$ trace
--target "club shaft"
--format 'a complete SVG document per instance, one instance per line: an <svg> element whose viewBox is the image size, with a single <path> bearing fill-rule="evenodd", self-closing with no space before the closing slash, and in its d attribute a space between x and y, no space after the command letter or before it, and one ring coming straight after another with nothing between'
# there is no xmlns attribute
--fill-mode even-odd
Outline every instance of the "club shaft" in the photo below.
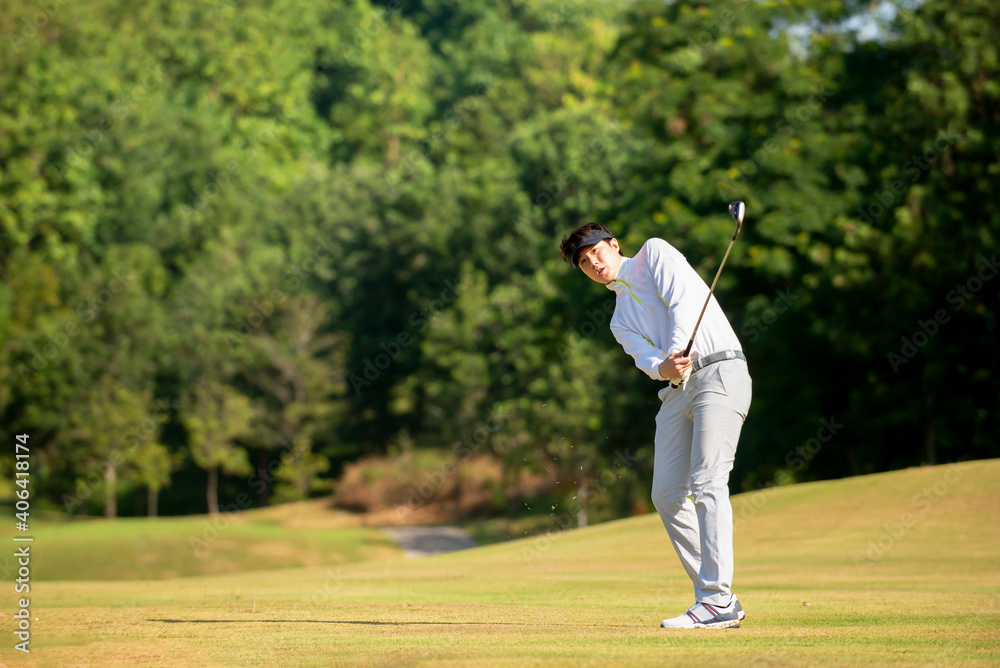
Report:
<svg viewBox="0 0 1000 668"><path fill-rule="evenodd" d="M709 294L702 309L695 326L690 339L681 357L688 357L691 351L694 341L697 332L705 312L714 292L715 286L736 239L736 235L734 235L721 262L711 286Z"/></svg>

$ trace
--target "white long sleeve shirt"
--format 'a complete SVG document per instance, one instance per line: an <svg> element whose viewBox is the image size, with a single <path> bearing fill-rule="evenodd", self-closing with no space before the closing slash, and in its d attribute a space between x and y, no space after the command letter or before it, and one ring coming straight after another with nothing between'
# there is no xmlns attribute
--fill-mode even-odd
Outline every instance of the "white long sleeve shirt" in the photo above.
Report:
<svg viewBox="0 0 1000 668"><path fill-rule="evenodd" d="M650 238L633 258L623 257L616 278L606 286L616 293L616 307L610 325L615 338L635 361L637 367L656 380L667 380L660 376L658 368L670 353L684 351L710 288L678 250L662 239ZM740 342L713 294L691 348L692 358L726 350L742 350Z"/></svg>

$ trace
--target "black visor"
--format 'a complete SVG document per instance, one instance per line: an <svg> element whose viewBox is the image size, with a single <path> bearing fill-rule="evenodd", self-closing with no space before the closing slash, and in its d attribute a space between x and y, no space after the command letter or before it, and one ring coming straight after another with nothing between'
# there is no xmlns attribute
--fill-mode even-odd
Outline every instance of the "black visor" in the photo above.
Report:
<svg viewBox="0 0 1000 668"><path fill-rule="evenodd" d="M594 245L604 240L614 239L612 234L602 230L592 230L581 240L573 254L571 260L571 265L574 269L578 267L577 257L579 252L584 248Z"/></svg>

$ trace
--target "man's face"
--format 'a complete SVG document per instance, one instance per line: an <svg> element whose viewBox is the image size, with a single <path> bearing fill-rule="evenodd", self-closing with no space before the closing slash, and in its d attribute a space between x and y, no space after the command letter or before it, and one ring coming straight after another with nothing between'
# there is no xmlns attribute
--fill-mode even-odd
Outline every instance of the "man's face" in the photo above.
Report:
<svg viewBox="0 0 1000 668"><path fill-rule="evenodd" d="M591 279L606 285L616 278L622 259L618 242L614 239L604 240L594 245L584 247L579 250L577 256L577 263L581 270Z"/></svg>

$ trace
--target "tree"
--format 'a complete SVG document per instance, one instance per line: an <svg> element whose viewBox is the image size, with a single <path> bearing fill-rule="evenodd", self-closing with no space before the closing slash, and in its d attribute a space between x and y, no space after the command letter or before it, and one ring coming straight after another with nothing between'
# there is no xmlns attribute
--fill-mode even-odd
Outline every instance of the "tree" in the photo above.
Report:
<svg viewBox="0 0 1000 668"><path fill-rule="evenodd" d="M191 454L196 464L208 472L206 495L209 513L216 516L219 512L218 489L219 471L225 474L248 475L251 470L246 450L238 444L236 440L250 438L256 412L250 399L228 386L216 381L208 381L186 392L182 399L183 423L188 432L188 441Z"/></svg>
<svg viewBox="0 0 1000 668"><path fill-rule="evenodd" d="M652 235L671 240L709 280L732 233L724 205L739 198L749 204L747 224L715 292L748 352L755 396L733 474L734 485L836 476L996 453L996 282L991 279L998 218L991 202L997 150L997 10L988 0L907 3L698 1L610 3L445 1L318 3L301 0L60 3L57 11L15 0L0 14L0 312L0 424L31 432L42 496L80 505L78 479L91 491L145 485L154 512L196 512L198 503L177 490L199 483L200 469L172 466L199 448L184 420L198 419L197 388L213 397L218 449L279 474L281 498L300 498L325 485L341 464L409 439L420 448L460 443L504 417L489 439L514 478L526 464L578 482L627 460L635 475L585 503L590 518L627 511L649 473L655 385L630 368L601 319L609 296L581 281L557 256L558 239L581 222L607 223L630 253ZM134 459L105 471L109 443L86 429L89 417L156 419L155 401L183 399L186 411L145 434ZM805 464L797 453L832 416L844 428ZM227 402L255 411L253 434L223 410ZM117 417L90 394L123 398ZM614 389L602 403L587 396L594 384ZM968 392L950 391L955 373L967 379ZM272 501L268 479L258 502Z"/></svg>
<svg viewBox="0 0 1000 668"><path fill-rule="evenodd" d="M247 342L251 349L240 377L262 395L258 403L261 408L258 436L260 445L283 444L281 463L274 475L284 484L277 490L277 498L283 500L306 498L310 492L326 488L318 477L329 469L329 458L313 450L317 435L330 428L344 414L342 398L345 391L345 342L342 336L322 331L328 324L327 308L315 295L292 296L281 308L274 334L264 329Z"/></svg>
<svg viewBox="0 0 1000 668"><path fill-rule="evenodd" d="M154 403L150 396L132 391L105 373L74 407L70 415L70 427L67 432L73 446L70 452L77 469L76 497L66 504L71 511L79 501L85 501L92 493L97 472L103 479L104 515L107 519L117 517L117 496L122 485L139 483L158 489L169 480L169 467L153 466L151 462L161 462L168 459L167 449L157 441L159 426L153 415ZM136 475L137 470L146 475Z"/></svg>

